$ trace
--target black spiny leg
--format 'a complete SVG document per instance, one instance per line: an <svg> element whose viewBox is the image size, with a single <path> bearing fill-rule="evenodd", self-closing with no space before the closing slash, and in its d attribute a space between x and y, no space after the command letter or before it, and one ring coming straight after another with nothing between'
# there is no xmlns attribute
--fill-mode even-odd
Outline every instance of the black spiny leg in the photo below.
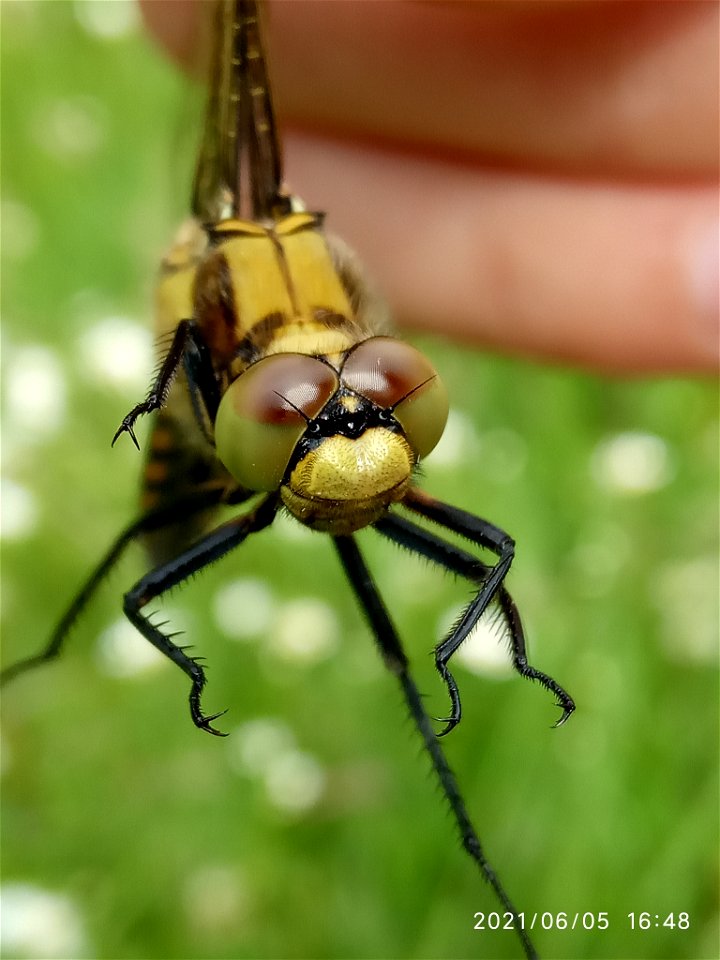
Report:
<svg viewBox="0 0 720 960"><path fill-rule="evenodd" d="M526 957L530 959L538 957L534 947L518 919L518 913L486 856L465 806L456 778L434 733L417 687L409 672L409 666L398 635L370 573L353 537L335 537L334 542L344 568L364 613L371 627L384 660L390 671L398 677L409 712L419 732L460 834L463 846L495 893L504 909L515 918L515 927Z"/></svg>
<svg viewBox="0 0 720 960"><path fill-rule="evenodd" d="M199 392L202 396L208 415L214 417L218 402L218 392L209 353L199 334L195 322L187 319L179 322L175 330L170 347L158 370L145 400L138 404L125 416L112 440L113 446L122 433L127 432L138 449L139 445L134 432L134 424L139 417L159 409L166 403L170 388L181 366L185 365L188 375L189 384L194 403L196 403L195 393Z"/></svg>
<svg viewBox="0 0 720 960"><path fill-rule="evenodd" d="M46 647L38 653L17 662L0 672L0 686L5 685L19 675L55 658L59 655L70 630L104 580L120 560L127 547L143 535L154 532L203 512L219 504L225 497L226 490L224 485L213 485L188 495L173 503L148 512L128 526L116 539L75 597L54 631Z"/></svg>
<svg viewBox="0 0 720 960"><path fill-rule="evenodd" d="M478 592L449 634L435 649L436 666L447 687L451 701L451 714L441 735L447 734L460 720L461 708L457 685L447 666L448 661L474 628L490 604L494 602L498 604L511 641L514 668L521 676L535 681L554 694L563 713L555 726L565 722L576 707L573 700L555 680L528 664L524 634L518 610L503 585L514 555L514 542L502 530L467 512L435 500L423 492L413 488L402 502L404 506L493 552L499 557L498 564L490 567L421 528L395 515L388 515L374 525L377 530L397 542L477 584Z"/></svg>
<svg viewBox="0 0 720 960"><path fill-rule="evenodd" d="M187 656L182 648L173 643L171 638L162 633L141 611L149 602L225 555L238 546L251 534L261 531L272 522L277 512L277 495L268 495L251 511L216 528L177 557L149 572L125 595L123 608L127 617L144 637L185 672L192 682L189 698L191 717L197 727L218 736L226 735L212 727L211 722L220 715L203 716L200 703L201 695L206 682L204 670L195 659Z"/></svg>

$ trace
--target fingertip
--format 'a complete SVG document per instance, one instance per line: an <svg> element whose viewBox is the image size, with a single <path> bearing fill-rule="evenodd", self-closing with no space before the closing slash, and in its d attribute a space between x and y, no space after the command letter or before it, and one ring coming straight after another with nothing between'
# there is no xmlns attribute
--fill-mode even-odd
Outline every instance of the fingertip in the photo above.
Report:
<svg viewBox="0 0 720 960"><path fill-rule="evenodd" d="M331 211L331 227L349 241L389 299L398 321L492 349L619 375L711 374L717 366L717 318L716 187L703 185L608 182L563 178L463 163L437 156L419 156L359 142L348 145L326 138L295 134L287 139L288 168L292 184L312 207Z"/></svg>

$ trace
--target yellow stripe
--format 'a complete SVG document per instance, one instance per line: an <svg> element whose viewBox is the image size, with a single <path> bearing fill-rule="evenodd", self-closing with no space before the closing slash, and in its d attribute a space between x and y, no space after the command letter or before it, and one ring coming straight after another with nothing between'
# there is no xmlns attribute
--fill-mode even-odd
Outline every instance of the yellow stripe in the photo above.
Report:
<svg viewBox="0 0 720 960"><path fill-rule="evenodd" d="M315 310L320 309L350 317L351 307L337 274L325 239L313 214L291 214L272 228L265 228L249 221L224 221L215 228L218 234L228 233L227 238L221 241L220 247L227 260L232 275L236 312L244 331L270 314L280 314L297 322L314 322Z"/></svg>
<svg viewBox="0 0 720 960"><path fill-rule="evenodd" d="M318 229L307 229L282 238L282 246L295 291L300 315L309 319L313 318L316 309L325 309L349 318L351 314L351 306L336 272L324 235Z"/></svg>
<svg viewBox="0 0 720 960"><path fill-rule="evenodd" d="M235 302L235 312L244 331L270 314L277 313L291 317L294 311L288 288L278 263L278 252L266 231L262 234L250 236L231 236L219 246L227 260L232 279Z"/></svg>
<svg viewBox="0 0 720 960"><path fill-rule="evenodd" d="M319 323L304 322L286 324L280 327L263 353L268 356L278 353L301 353L309 355L333 355L339 357L352 347L355 341L354 337L340 328L330 329Z"/></svg>

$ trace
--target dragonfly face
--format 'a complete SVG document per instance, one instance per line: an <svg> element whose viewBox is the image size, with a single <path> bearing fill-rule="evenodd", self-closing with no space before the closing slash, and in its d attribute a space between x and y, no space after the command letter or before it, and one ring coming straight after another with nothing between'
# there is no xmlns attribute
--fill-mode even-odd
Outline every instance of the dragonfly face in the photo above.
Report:
<svg viewBox="0 0 720 960"><path fill-rule="evenodd" d="M238 483L250 490L271 490L279 487L283 503L297 519L314 529L347 535L379 519L392 503L404 498L417 460L435 447L447 419L447 398L443 386L427 360L411 346L384 336L367 339L341 354L278 354L260 360L233 382L220 403L215 428L218 456Z"/></svg>
<svg viewBox="0 0 720 960"><path fill-rule="evenodd" d="M397 679L468 852L507 912L517 912L488 864L438 740L461 720L459 691L447 663L487 612L511 649L516 671L552 692L562 710L561 724L575 708L572 700L555 680L528 664L522 621L504 583L514 555L514 541L488 521L434 499L415 485L416 467L440 440L448 414L447 394L431 362L413 347L389 335L384 308L344 245L325 236L322 215L305 211L301 201L285 192L259 24L259 5L251 0L221 0L216 6L216 38L210 95L192 198L192 215L162 263L156 298L156 331L162 348L158 372L147 397L126 416L116 434L131 434L139 416L155 413L144 476L141 515L118 536L69 607L44 650L4 671L3 682L58 654L73 624L128 545L138 538L147 546L152 568L124 596L124 612L141 634L189 676L191 718L200 729L223 736L200 706L206 680L204 668L146 615L147 605L270 525L282 507L305 525L329 534L386 665ZM452 711L436 737L397 632L352 534L368 525L384 537L473 584L474 597L434 652L435 664L449 695ZM496 554L493 566L427 528L429 523L464 538L472 548ZM246 506L222 525L212 527L214 512L220 505ZM516 929L528 957L536 954L520 925Z"/></svg>

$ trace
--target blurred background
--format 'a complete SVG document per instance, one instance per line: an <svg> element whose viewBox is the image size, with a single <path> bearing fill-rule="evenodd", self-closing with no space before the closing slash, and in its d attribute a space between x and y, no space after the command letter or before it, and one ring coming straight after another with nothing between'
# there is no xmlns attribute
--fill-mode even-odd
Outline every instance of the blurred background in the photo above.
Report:
<svg viewBox="0 0 720 960"><path fill-rule="evenodd" d="M228 708L223 742L197 732L187 714L187 679L137 637L121 616L121 595L144 570L141 552L131 551L74 630L62 660L22 678L2 696L2 947L5 958L517 957L521 951L512 933L474 931L474 914L499 908L462 850L391 676L386 675L327 540L282 521L157 606L208 661L207 710ZM571 723L552 731L557 711L545 692L513 676L495 639L479 636L455 660L465 719L444 744L491 862L520 910L608 915L609 929L536 931L535 942L545 958L707 958L717 956L717 402L714 388L692 381L619 382L487 355L425 337L420 342L450 387L454 411L445 439L424 468L427 491L507 528L519 545L509 587L523 614L534 664L558 678L579 704ZM134 513L141 459L130 442L109 447L116 425L145 391L152 370L151 297L155 266L184 213L202 93L170 66L145 37L132 2L9 2L2 6L3 664L39 649L88 572ZM401 630L431 715L448 709L429 654L469 590L366 533L360 539ZM632 929L628 914L650 912L649 930Z"/></svg>

